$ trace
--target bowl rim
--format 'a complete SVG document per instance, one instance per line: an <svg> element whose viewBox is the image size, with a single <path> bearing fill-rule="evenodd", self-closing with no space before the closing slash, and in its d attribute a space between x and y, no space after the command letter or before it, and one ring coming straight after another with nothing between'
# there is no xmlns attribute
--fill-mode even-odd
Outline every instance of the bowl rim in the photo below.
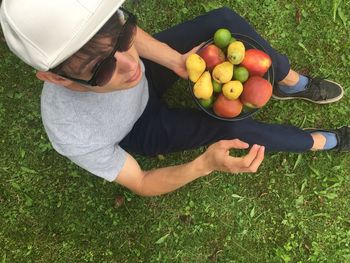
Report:
<svg viewBox="0 0 350 263"><path fill-rule="evenodd" d="M198 99L194 96L193 87L194 84L189 80L188 80L190 92L195 102L199 108L207 114L214 118L221 120L232 122L235 121L239 121L247 118L258 112L263 107L259 108L256 108L246 112L241 112L238 116L231 118L226 118L216 115L212 109L210 110L204 107L200 104ZM243 34L237 33L232 33L231 31L231 35L236 39L245 43L245 42L250 45L257 49L261 50L268 54L265 48L255 40L249 36ZM267 75L267 79L272 85L273 87L274 83L274 71L273 62L265 75ZM202 49L209 45L213 43L213 37L202 44L199 48L196 53L200 52ZM266 80L265 76L264 77Z"/></svg>

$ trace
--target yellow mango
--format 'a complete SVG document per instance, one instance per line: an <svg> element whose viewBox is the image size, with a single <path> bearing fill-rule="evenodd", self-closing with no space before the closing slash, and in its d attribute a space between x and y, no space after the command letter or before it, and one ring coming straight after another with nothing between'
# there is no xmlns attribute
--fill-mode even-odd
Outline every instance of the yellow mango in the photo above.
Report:
<svg viewBox="0 0 350 263"><path fill-rule="evenodd" d="M226 83L230 81L232 79L233 75L233 69L234 67L232 63L226 61L220 64L215 67L212 73L213 77L213 79L219 83Z"/></svg>
<svg viewBox="0 0 350 263"><path fill-rule="evenodd" d="M208 99L212 96L213 92L213 88L211 76L209 72L210 71L207 71L203 73L199 79L195 84L193 88L194 94L196 98L201 99Z"/></svg>
<svg viewBox="0 0 350 263"><path fill-rule="evenodd" d="M245 55L245 48L244 44L240 41L234 41L228 46L227 53L227 58L232 64L237 65L241 63L244 59Z"/></svg>
<svg viewBox="0 0 350 263"><path fill-rule="evenodd" d="M185 62L187 73L189 74L189 78L193 83L197 82L201 75L202 75L206 68L206 64L204 60L197 54L193 53L194 54L189 55L186 60L186 64Z"/></svg>

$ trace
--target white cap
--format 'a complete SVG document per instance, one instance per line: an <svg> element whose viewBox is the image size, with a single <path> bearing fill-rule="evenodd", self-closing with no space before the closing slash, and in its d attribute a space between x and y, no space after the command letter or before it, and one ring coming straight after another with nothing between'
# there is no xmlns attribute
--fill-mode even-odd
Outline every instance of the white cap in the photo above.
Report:
<svg viewBox="0 0 350 263"><path fill-rule="evenodd" d="M85 43L89 41L117 10L122 5L125 0L3 0L0 11L0 20L3 32L7 43L12 52L25 62L38 70L45 71L53 68L61 63L81 48Z"/></svg>

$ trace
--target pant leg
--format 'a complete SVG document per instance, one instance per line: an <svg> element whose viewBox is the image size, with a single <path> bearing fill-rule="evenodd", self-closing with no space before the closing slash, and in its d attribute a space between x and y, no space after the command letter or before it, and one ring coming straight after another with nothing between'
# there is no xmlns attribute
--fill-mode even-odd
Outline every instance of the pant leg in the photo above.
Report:
<svg viewBox="0 0 350 263"><path fill-rule="evenodd" d="M174 49L181 53L185 53L201 43L204 42L213 37L216 30L220 28L228 28L232 32L246 35L252 38L262 45L270 56L274 67L276 81L284 80L290 69L289 59L275 50L265 39L261 37L247 21L232 10L226 7L224 7L209 12L194 19L180 24L154 35L155 38L167 44ZM148 77L153 83L154 87L160 95L178 79L177 75L169 69L147 60L144 60Z"/></svg>
<svg viewBox="0 0 350 263"><path fill-rule="evenodd" d="M300 152L309 150L312 146L313 140L310 134L298 128L288 125L269 124L253 120L249 118L241 121L233 122L228 122L215 119L196 109L184 109L170 108L160 101L148 104L144 113L134 126L132 130L123 140L120 144L124 149L138 154L151 155L182 151L187 149L191 149L214 143L222 139L230 139L237 138L250 144L255 144L264 145L267 151Z"/></svg>

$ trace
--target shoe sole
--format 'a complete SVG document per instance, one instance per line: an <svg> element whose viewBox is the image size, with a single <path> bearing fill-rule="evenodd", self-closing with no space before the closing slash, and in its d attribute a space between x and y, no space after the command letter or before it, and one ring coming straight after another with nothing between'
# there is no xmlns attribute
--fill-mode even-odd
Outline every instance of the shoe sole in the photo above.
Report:
<svg viewBox="0 0 350 263"><path fill-rule="evenodd" d="M341 88L341 94L337 97L328 100L322 101L315 101L307 98L301 97L281 97L275 96L273 93L272 97L277 100L285 100L298 99L308 101L317 104L327 104L339 101L344 95L344 90L342 86L337 83L330 80L326 80L328 81L335 84Z"/></svg>

